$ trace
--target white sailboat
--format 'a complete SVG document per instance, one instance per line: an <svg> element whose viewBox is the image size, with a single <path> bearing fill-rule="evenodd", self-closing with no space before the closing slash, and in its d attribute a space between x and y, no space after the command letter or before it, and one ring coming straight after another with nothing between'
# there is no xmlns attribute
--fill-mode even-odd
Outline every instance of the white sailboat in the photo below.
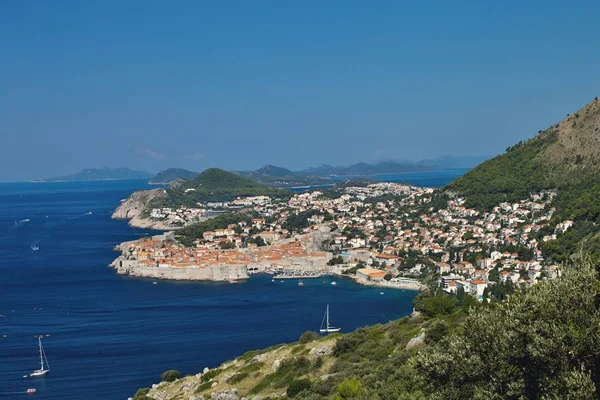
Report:
<svg viewBox="0 0 600 400"><path fill-rule="evenodd" d="M46 375L50 371L49 366L41 341L41 336L38 336L39 347L40 357L40 369L33 371L30 375L30 377L38 377Z"/></svg>
<svg viewBox="0 0 600 400"><path fill-rule="evenodd" d="M337 328L330 325L329 318L329 303L326 308L326 312L323 319L320 329L321 334L322 333L331 333L338 332L342 329L341 328ZM325 328L323 327L325 324Z"/></svg>

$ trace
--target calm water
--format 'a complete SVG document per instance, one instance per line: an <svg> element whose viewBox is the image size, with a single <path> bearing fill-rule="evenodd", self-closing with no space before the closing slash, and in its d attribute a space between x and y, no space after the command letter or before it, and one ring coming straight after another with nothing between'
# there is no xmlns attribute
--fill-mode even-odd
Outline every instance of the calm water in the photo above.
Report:
<svg viewBox="0 0 600 400"><path fill-rule="evenodd" d="M14 399L28 397L11 393L37 388L36 399L125 399L139 388L157 382L162 371L172 368L180 369L183 374L200 372L205 366L213 367L246 351L297 339L304 330L318 330L326 303L331 304L331 321L347 332L364 325L387 321L409 313L415 292L380 289L362 287L345 280L338 280L338 286L330 286L331 279L305 280L305 287L298 287L295 281L272 283L269 277L259 276L237 285L160 281L154 286L151 281L117 276L107 265L117 256L112 247L119 242L133 239L148 232L128 227L126 222L111 220L110 213L131 191L147 187L143 181L115 181L88 183L0 184L0 315L0 372L0 397ZM52 372L45 378L23 380L22 376L38 368L37 343L33 335L50 335L43 340ZM40 246L37 252L31 246Z"/></svg>

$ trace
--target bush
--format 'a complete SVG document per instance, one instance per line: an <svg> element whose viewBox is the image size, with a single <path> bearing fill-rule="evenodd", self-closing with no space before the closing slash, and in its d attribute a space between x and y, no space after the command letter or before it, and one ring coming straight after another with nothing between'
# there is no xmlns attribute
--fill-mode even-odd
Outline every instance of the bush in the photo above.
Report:
<svg viewBox="0 0 600 400"><path fill-rule="evenodd" d="M455 297L451 297L446 295L441 295L435 297L424 299L422 303L422 310L427 316L432 317L443 315L451 314L456 309L458 301Z"/></svg>
<svg viewBox="0 0 600 400"><path fill-rule="evenodd" d="M168 382L172 382L180 378L180 372L177 370L168 370L161 374L161 380L164 381Z"/></svg>
<svg viewBox="0 0 600 400"><path fill-rule="evenodd" d="M425 343L430 344L436 343L440 340L446 335L447 335L449 330L447 325L444 321L438 320L433 323L430 327L426 329Z"/></svg>
<svg viewBox="0 0 600 400"><path fill-rule="evenodd" d="M142 388L138 389L134 396L134 400L149 400L151 399L147 396L148 392L149 394L150 388Z"/></svg>
<svg viewBox="0 0 600 400"><path fill-rule="evenodd" d="M302 345L303 344L309 343L313 341L317 340L321 337L320 336L319 334L313 331L306 331L300 336L299 341Z"/></svg>
<svg viewBox="0 0 600 400"><path fill-rule="evenodd" d="M341 400L357 398L360 394L362 388L362 384L360 380L356 378L345 378L337 387L337 393L335 397L336 400Z"/></svg>
<svg viewBox="0 0 600 400"><path fill-rule="evenodd" d="M207 382L209 381L221 373L221 369L216 368L216 369L209 370L209 371L201 376L201 382Z"/></svg>
<svg viewBox="0 0 600 400"><path fill-rule="evenodd" d="M234 375L227 379L227 383L231 384L235 384L240 382L247 378L249 375L249 373L247 372L242 372Z"/></svg>
<svg viewBox="0 0 600 400"><path fill-rule="evenodd" d="M286 392L287 396L291 398L295 397L297 394L305 390L309 390L311 386L311 384L310 380L306 379L300 379L298 380L294 380L289 386Z"/></svg>
<svg viewBox="0 0 600 400"><path fill-rule="evenodd" d="M389 281L392 279L392 275L391 273L387 273L384 277L384 280Z"/></svg>

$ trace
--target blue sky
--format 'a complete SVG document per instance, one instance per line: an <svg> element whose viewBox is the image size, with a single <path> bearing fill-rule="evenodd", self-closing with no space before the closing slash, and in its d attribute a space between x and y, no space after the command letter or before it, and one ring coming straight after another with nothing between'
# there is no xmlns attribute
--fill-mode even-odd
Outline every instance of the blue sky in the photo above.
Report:
<svg viewBox="0 0 600 400"><path fill-rule="evenodd" d="M73 172L85 167L122 166L155 171L174 166L197 170L212 166L230 169L253 169L269 163L295 169L324 163L337 165L363 161L416 159L448 155L493 155L563 118L600 94L600 2L578 2L576 7L553 1L452 2L280 1L124 1L25 1L3 3L0 14L0 180L32 179Z"/></svg>

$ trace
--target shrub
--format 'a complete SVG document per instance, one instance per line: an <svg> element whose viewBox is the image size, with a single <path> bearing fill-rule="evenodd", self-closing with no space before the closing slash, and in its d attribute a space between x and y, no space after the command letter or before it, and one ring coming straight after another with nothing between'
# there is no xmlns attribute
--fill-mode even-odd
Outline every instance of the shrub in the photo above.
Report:
<svg viewBox="0 0 600 400"><path fill-rule="evenodd" d="M310 389L311 385L311 384L310 380L306 379L300 379L298 380L294 380L289 386L286 392L287 396L291 398L293 398L299 393L305 390L306 390Z"/></svg>
<svg viewBox="0 0 600 400"><path fill-rule="evenodd" d="M209 381L221 373L221 370L217 368L215 369L209 370L207 373L203 374L201 378L201 382L207 382Z"/></svg>
<svg viewBox="0 0 600 400"><path fill-rule="evenodd" d="M242 372L234 375L227 379L227 383L231 384L235 384L240 382L247 378L249 374L248 372Z"/></svg>
<svg viewBox="0 0 600 400"><path fill-rule="evenodd" d="M210 382L205 382L203 383L202 383L197 387L195 391L196 393L200 393L212 387L212 383Z"/></svg>
<svg viewBox="0 0 600 400"><path fill-rule="evenodd" d="M134 396L134 400L149 400L151 399L147 396L148 392L149 394L150 388L142 388L138 389Z"/></svg>
<svg viewBox="0 0 600 400"><path fill-rule="evenodd" d="M432 298L424 299L422 303L422 309L425 314L430 317L435 317L435 316L451 314L456 309L458 301L455 297L451 297L446 295L440 295Z"/></svg>
<svg viewBox="0 0 600 400"><path fill-rule="evenodd" d="M448 332L448 328L447 324L443 321L435 321L430 327L426 329L425 343L432 344L437 342L443 338Z"/></svg>
<svg viewBox="0 0 600 400"><path fill-rule="evenodd" d="M301 344L305 344L319 339L320 337L318 333L311 331L306 331L300 336L299 341Z"/></svg>
<svg viewBox="0 0 600 400"><path fill-rule="evenodd" d="M180 378L180 372L177 370L168 370L161 374L161 380L164 381L168 382L172 382Z"/></svg>
<svg viewBox="0 0 600 400"><path fill-rule="evenodd" d="M360 394L362 388L362 384L360 380L356 378L345 378L337 387L337 393L335 397L336 400L343 400L357 398Z"/></svg>

